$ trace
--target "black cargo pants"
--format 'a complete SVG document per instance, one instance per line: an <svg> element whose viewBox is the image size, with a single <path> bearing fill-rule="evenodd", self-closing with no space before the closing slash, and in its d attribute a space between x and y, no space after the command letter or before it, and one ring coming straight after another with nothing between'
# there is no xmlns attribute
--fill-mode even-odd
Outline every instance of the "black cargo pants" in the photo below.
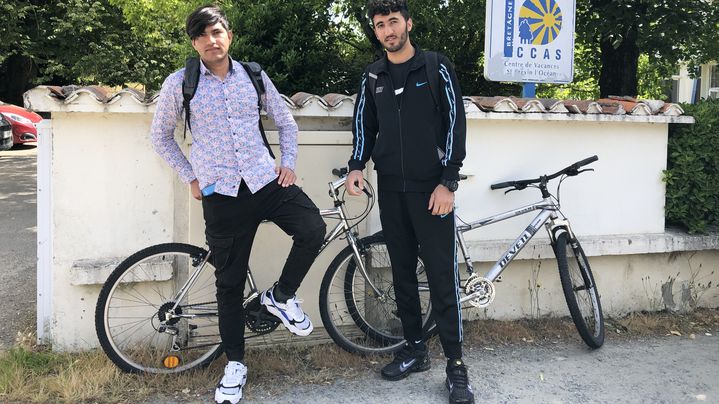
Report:
<svg viewBox="0 0 719 404"><path fill-rule="evenodd" d="M305 193L295 185L284 188L274 180L253 195L243 181L236 197L214 194L202 199L203 213L206 226L206 237L212 253L211 262L215 268L220 334L228 360L242 361L244 356L245 313L243 307L244 292L251 249L255 235L260 223L264 220L272 221L293 238L293 244L279 279L279 286L283 292L291 295L296 292L316 257L325 235L325 226L318 209Z"/></svg>

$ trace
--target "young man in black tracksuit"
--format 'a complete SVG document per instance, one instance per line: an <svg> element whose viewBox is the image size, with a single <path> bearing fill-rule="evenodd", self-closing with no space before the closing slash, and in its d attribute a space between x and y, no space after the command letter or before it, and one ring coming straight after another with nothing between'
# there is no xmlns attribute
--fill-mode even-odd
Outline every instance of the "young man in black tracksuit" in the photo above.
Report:
<svg viewBox="0 0 719 404"><path fill-rule="evenodd" d="M382 377L398 381L411 373L430 369L429 357L423 334L416 267L419 255L424 260L429 284L433 315L438 326L441 343L447 360L447 386L451 403L474 403L472 390L468 382L467 368L462 361L462 337L461 308L458 302L459 279L456 259L455 220L452 213L460 168L465 155L466 124L462 98L454 71L447 57L424 52L413 46L409 39L412 23L405 0L371 0L368 4L368 16L372 22L375 34L387 51L385 56L368 67L362 77L360 89L355 102L353 154L349 162L348 193L358 195L364 185L361 171L372 156L378 176L380 217L391 261L396 300L405 338L408 342L391 363L382 368Z"/></svg>

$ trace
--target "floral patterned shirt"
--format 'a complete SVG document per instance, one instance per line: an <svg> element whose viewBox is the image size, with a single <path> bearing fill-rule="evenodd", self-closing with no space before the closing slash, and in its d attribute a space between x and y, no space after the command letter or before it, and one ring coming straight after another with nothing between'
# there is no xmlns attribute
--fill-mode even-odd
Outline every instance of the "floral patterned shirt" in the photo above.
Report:
<svg viewBox="0 0 719 404"><path fill-rule="evenodd" d="M246 71L239 62L231 60L230 70L224 80L216 76L201 63L198 87L190 106L190 124L193 141L188 162L173 135L179 120L182 116L182 83L184 75L184 68L168 76L162 86L151 128L151 138L155 149L179 175L182 181L189 183L197 178L201 189L213 184L217 193L236 197L242 179L253 194L277 178L275 163L269 154L258 128L259 115L256 91ZM267 113L274 121L279 132L281 165L294 170L297 156L297 126L289 110L271 81L263 71L262 76L266 91L261 102Z"/></svg>

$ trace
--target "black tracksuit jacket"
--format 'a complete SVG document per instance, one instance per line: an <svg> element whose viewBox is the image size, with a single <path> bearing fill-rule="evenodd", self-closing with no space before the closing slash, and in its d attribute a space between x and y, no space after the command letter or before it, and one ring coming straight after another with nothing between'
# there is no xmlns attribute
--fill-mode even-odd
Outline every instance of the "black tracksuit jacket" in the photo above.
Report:
<svg viewBox="0 0 719 404"><path fill-rule="evenodd" d="M348 165L350 170L362 170L371 156L378 174L379 187L388 191L411 192L432 192L442 179L458 180L460 167L465 156L466 121L461 92L453 67L445 56L438 54L439 77L428 77L424 52L415 47L416 52L411 62L405 83L393 83L387 67L389 62L386 56L370 65L363 74L360 89L356 98L353 128L353 153ZM441 105L436 106L428 83L431 79L439 83L438 92ZM375 94L372 94L370 75L376 75ZM395 97L395 89L405 87L401 97Z"/></svg>

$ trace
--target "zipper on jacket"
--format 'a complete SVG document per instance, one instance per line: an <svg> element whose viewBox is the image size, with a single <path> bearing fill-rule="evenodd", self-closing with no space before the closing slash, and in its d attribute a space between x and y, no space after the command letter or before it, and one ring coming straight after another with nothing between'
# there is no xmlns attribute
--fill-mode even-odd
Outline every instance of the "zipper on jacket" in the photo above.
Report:
<svg viewBox="0 0 719 404"><path fill-rule="evenodd" d="M400 161L402 174L402 178L403 192L406 192L406 183L404 163L404 154L402 130L402 125L401 108L404 97L404 88L406 85L407 78L410 72L409 67L408 68L407 74L405 77L405 81L403 85L403 91L401 101L397 104L397 94L395 93L396 89L391 74L387 74L387 75L392 86L392 93L394 100L395 106L397 107L398 115L398 123L400 146Z"/></svg>
<svg viewBox="0 0 719 404"><path fill-rule="evenodd" d="M392 86L392 93L394 97L394 101L397 108L398 114L399 137L400 139L400 157L402 176L403 192L406 192L406 180L404 162L404 147L402 129L402 117L401 112L402 106L404 99L404 93L406 85L408 79L410 74L414 71L418 70L422 67L426 68L425 64L419 67L411 68L414 66L409 66L406 74L404 78L404 82L402 86L403 90L401 99L399 103L397 103L395 91L396 89L393 82L392 75L387 71L387 75ZM416 55L412 57L416 57Z"/></svg>

